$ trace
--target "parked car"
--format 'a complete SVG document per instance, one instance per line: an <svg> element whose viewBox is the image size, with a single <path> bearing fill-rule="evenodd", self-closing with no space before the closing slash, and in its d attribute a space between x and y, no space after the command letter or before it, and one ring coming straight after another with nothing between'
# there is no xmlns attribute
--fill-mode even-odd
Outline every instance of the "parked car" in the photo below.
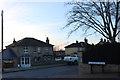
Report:
<svg viewBox="0 0 120 80"><path fill-rule="evenodd" d="M61 61L63 59L61 57L57 57L56 56L55 61Z"/></svg>
<svg viewBox="0 0 120 80"><path fill-rule="evenodd" d="M76 65L77 63L78 65L78 56L76 55L71 55L69 56L65 56L63 60L69 64L71 64L71 63Z"/></svg>

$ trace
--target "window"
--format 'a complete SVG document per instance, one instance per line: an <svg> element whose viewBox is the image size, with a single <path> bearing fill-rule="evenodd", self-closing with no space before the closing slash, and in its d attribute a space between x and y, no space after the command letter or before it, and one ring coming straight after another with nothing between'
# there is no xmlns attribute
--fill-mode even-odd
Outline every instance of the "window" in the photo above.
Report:
<svg viewBox="0 0 120 80"><path fill-rule="evenodd" d="M29 57L26 57L25 60L25 64L29 64Z"/></svg>
<svg viewBox="0 0 120 80"><path fill-rule="evenodd" d="M37 62L37 57L36 58L35 56L34 61Z"/></svg>
<svg viewBox="0 0 120 80"><path fill-rule="evenodd" d="M33 52L36 53L38 52L34 50Z"/></svg>
<svg viewBox="0 0 120 80"><path fill-rule="evenodd" d="M78 51L82 52L86 50L85 49L84 47L80 47L79 46Z"/></svg>
<svg viewBox="0 0 120 80"><path fill-rule="evenodd" d="M49 56L48 55L47 60L51 60L51 56Z"/></svg>
<svg viewBox="0 0 120 80"><path fill-rule="evenodd" d="M35 62L39 62L41 59L41 57L35 57L34 60Z"/></svg>
<svg viewBox="0 0 120 80"><path fill-rule="evenodd" d="M37 50L35 46L33 49L33 53L37 53Z"/></svg>
<svg viewBox="0 0 120 80"><path fill-rule="evenodd" d="M47 60L47 57L45 56L43 56L44 60Z"/></svg>
<svg viewBox="0 0 120 80"><path fill-rule="evenodd" d="M48 51L49 50L47 46L45 50Z"/></svg>
<svg viewBox="0 0 120 80"><path fill-rule="evenodd" d="M41 57L38 57L37 59L38 63L41 59Z"/></svg>
<svg viewBox="0 0 120 80"><path fill-rule="evenodd" d="M40 53L41 52L41 48L39 47L38 46L37 51Z"/></svg>
<svg viewBox="0 0 120 80"><path fill-rule="evenodd" d="M80 46L79 51L83 51L83 48L81 47Z"/></svg>
<svg viewBox="0 0 120 80"><path fill-rule="evenodd" d="M28 53L28 47L24 47L24 53Z"/></svg>
<svg viewBox="0 0 120 80"><path fill-rule="evenodd" d="M45 52L48 54L50 51L49 47L45 47Z"/></svg>
<svg viewBox="0 0 120 80"><path fill-rule="evenodd" d="M71 55L71 57L77 57L75 55Z"/></svg>
<svg viewBox="0 0 120 80"><path fill-rule="evenodd" d="M21 58L21 63L24 64L24 58Z"/></svg>
<svg viewBox="0 0 120 80"><path fill-rule="evenodd" d="M21 64L30 64L30 58L28 57L22 57L21 60Z"/></svg>

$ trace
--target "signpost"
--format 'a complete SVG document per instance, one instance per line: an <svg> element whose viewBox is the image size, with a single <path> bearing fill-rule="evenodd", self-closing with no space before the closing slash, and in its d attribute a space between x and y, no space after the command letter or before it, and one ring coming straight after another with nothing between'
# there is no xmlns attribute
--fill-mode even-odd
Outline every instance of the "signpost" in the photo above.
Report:
<svg viewBox="0 0 120 80"><path fill-rule="evenodd" d="M93 72L93 65L101 65L102 67L102 73L104 73L104 68L105 62L89 62L87 63L91 65L91 75Z"/></svg>
<svg viewBox="0 0 120 80"><path fill-rule="evenodd" d="M96 64L101 65L105 65L105 62L88 62L88 64Z"/></svg>

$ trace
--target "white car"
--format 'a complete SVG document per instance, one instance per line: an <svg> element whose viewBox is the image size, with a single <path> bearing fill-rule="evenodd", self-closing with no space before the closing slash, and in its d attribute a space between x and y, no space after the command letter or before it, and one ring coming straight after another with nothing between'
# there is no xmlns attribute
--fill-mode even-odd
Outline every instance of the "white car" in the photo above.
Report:
<svg viewBox="0 0 120 80"><path fill-rule="evenodd" d="M56 56L55 61L61 61L63 59L61 57L57 57Z"/></svg>
<svg viewBox="0 0 120 80"><path fill-rule="evenodd" d="M72 55L68 56L65 56L63 60L69 64L72 64L70 63L74 64L78 64L78 56L76 55Z"/></svg>

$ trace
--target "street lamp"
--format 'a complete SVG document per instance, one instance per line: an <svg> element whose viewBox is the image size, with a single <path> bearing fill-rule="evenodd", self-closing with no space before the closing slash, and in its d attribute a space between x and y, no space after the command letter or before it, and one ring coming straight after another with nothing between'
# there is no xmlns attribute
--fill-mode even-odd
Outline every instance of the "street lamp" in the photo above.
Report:
<svg viewBox="0 0 120 80"><path fill-rule="evenodd" d="M3 71L3 11L2 9L1 16L1 52L2 58L1 56L2 60L1 58L2 62L2 73Z"/></svg>

